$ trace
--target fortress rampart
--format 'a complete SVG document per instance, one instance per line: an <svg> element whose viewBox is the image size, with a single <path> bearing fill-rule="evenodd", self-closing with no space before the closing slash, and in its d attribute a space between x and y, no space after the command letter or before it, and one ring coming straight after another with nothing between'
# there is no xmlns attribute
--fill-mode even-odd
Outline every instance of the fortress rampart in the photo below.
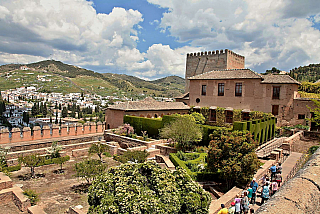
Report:
<svg viewBox="0 0 320 214"><path fill-rule="evenodd" d="M189 53L187 54L186 67L186 71L185 75L186 81L185 91L188 92L189 90L189 83L188 78L196 75L208 72L213 70L236 69L241 69L245 68L245 57L235 53L231 50L225 49L226 50L206 51L205 52Z"/></svg>
<svg viewBox="0 0 320 214"><path fill-rule="evenodd" d="M45 126L41 127L36 125L32 130L28 127L22 129L18 128L13 128L10 132L8 129L4 129L0 130L0 144L16 143L21 142L39 140L46 139L63 137L72 136L76 136L90 134L99 133L103 133L104 129L104 123L99 122L97 123L89 123L82 124L74 124L66 125L58 126L60 125Z"/></svg>

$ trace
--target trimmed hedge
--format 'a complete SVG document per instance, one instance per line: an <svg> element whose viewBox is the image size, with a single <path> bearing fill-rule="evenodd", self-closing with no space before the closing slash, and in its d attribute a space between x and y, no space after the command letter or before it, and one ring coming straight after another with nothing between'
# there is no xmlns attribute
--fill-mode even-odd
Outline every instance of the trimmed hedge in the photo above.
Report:
<svg viewBox="0 0 320 214"><path fill-rule="evenodd" d="M159 134L159 128L160 130L163 126L163 123L161 119L162 118L156 119L148 118L133 116L125 115L123 121L125 123L127 123L131 125L134 129L136 134L141 134L141 131L147 131L148 136L153 138L157 138Z"/></svg>
<svg viewBox="0 0 320 214"><path fill-rule="evenodd" d="M274 117L268 117L270 118L257 119L249 121L243 122L234 122L233 125L233 131L237 130L241 131L248 130L253 136L254 140L259 142L259 144L263 144L262 143L274 138L275 134L276 121ZM267 114L263 114L263 116L265 115Z"/></svg>
<svg viewBox="0 0 320 214"><path fill-rule="evenodd" d="M194 179L199 180L197 181L204 180L214 180L211 178L215 177L219 174L207 172L192 172L187 166L188 162L190 164L198 164L202 162L205 163L207 162L205 160L207 156L207 153L183 153L187 156L195 156L199 157L193 160L184 161L179 159L177 153L170 153L169 157L172 162L175 166L176 167L180 167L186 170L187 174L188 174Z"/></svg>

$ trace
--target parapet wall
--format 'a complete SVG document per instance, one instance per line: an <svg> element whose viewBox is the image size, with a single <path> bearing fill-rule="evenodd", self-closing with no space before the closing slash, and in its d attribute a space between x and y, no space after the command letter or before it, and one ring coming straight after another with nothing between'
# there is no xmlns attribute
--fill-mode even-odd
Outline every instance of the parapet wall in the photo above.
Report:
<svg viewBox="0 0 320 214"><path fill-rule="evenodd" d="M10 132L8 129L4 129L0 130L0 144L16 143L21 142L38 140L54 138L72 136L77 136L81 135L99 133L103 133L104 129L104 123L99 122L95 123L75 124L70 124L69 126L65 125L60 126L56 125L39 127L41 126L36 126L31 130L28 126L22 129L18 128L13 128Z"/></svg>
<svg viewBox="0 0 320 214"><path fill-rule="evenodd" d="M284 184L274 196L269 199L266 203L257 210L257 213L269 214L274 213L319 213L320 184L320 149L318 149L311 157L307 163L298 172L293 178Z"/></svg>

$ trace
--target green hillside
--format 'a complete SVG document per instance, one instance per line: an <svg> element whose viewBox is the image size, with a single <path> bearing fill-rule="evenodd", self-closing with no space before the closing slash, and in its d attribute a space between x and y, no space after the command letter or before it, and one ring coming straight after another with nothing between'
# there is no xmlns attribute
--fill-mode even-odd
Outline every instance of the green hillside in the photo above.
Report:
<svg viewBox="0 0 320 214"><path fill-rule="evenodd" d="M22 65L20 64L10 64L0 66L0 90L4 90L24 86L35 86L41 89L42 91L67 93L84 91L90 93L104 96L113 95L124 95L135 98L143 97L148 95L155 96L174 97L183 93L184 89L184 79L177 76L168 77L153 81L147 81L136 77L123 74L99 73L93 71L62 63L63 62L52 60L43 61L25 65L33 70L19 70Z"/></svg>
<svg viewBox="0 0 320 214"><path fill-rule="evenodd" d="M290 76L297 80L301 82L305 81L310 82L315 82L319 80L320 78L320 64L311 64L307 66L304 66L290 70Z"/></svg>

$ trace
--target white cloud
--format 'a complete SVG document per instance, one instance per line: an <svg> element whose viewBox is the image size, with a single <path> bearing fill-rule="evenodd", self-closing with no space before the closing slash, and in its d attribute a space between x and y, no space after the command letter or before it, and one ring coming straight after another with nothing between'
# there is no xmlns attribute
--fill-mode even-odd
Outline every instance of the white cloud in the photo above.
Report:
<svg viewBox="0 0 320 214"><path fill-rule="evenodd" d="M185 0L182 5L180 0L148 0L149 2L168 9L168 12L164 13L159 25L163 31L167 31L181 42L190 41L193 47L201 47L202 50L231 49L241 54L246 56L246 65L260 72L277 65L280 69L288 70L293 67L310 63L319 63L320 54L319 50L320 34L319 29L314 28L310 16L314 16L313 21L318 23L320 12L320 5L318 0L308 0L304 1L294 0L265 0L261 1L243 0L226 0L222 2L219 0Z"/></svg>
<svg viewBox="0 0 320 214"><path fill-rule="evenodd" d="M129 63L135 63L136 59L140 60L144 58L135 56L133 61L131 60L132 56L126 56L129 62L124 63L123 57L124 53L131 53L135 55L141 55L136 48L136 43L139 39L137 29L141 28L138 24L143 21L142 15L139 11L130 9L126 10L122 8L115 8L108 14L100 14L92 7L92 3L85 0L58 0L54 1L48 0L5 0L0 2L0 28L2 29L0 33L0 51L10 54L15 52L15 55L8 55L9 58L21 57L21 62L25 59L22 55L29 55L36 60L40 57L45 58L51 57L55 59L78 65L113 65L117 68L123 69L120 67Z"/></svg>

